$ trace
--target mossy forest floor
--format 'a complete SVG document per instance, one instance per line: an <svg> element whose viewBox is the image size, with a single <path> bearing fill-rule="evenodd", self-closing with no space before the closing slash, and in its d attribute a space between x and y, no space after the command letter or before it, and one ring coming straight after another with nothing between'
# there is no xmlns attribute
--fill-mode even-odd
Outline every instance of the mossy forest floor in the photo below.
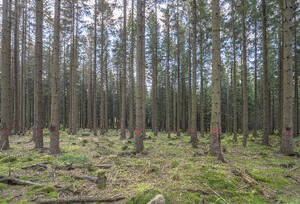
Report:
<svg viewBox="0 0 300 204"><path fill-rule="evenodd" d="M237 144L233 143L232 136L224 134L222 141L224 156L229 163L222 163L208 154L209 142L209 135L205 138L199 138L198 148L191 148L190 137L184 134L179 138L172 134L172 138L168 139L166 133L161 133L155 138L151 132L147 132L147 136L152 138L144 140L145 150L142 154L134 154L134 140L128 140L120 141L118 131L111 130L103 136L82 136L82 131L73 137L62 130L60 135L62 154L55 157L48 154L48 149L35 150L33 142L29 143L31 136L31 131L24 136L14 136L10 137L11 145L11 150L0 153L0 176L11 176L20 179L46 185L42 187L31 185L26 186L5 184L0 184L0 203L35 203L40 200L47 198L90 196L108 198L122 195L125 199L115 203L134 203L141 204L146 203L156 194L160 193L164 195L168 203L300 203L300 138L295 138L295 148L298 153L298 156L284 156L279 153L279 136L271 136L272 147L260 146L260 141L255 139L250 135L247 148L243 148L241 143L242 139L241 135ZM77 178L81 176L95 176L101 168L106 168L107 186L100 189L95 182L85 179ZM49 132L45 131L45 147L49 147ZM44 164L47 168L25 168L35 164ZM58 168L67 166L71 163L74 168ZM59 184L60 189L56 188Z"/></svg>

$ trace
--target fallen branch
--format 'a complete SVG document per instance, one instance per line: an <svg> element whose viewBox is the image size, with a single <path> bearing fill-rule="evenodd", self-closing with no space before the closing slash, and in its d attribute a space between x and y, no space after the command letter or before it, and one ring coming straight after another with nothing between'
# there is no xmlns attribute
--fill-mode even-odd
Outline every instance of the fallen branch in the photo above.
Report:
<svg viewBox="0 0 300 204"><path fill-rule="evenodd" d="M21 185L25 186L28 185L32 185L42 187L44 187L48 185L33 182L19 179L9 176L3 176L5 177L0 177L0 183L3 183L13 185ZM53 186L58 190L67 190L67 188L63 188L60 186L56 184L56 185Z"/></svg>
<svg viewBox="0 0 300 204"><path fill-rule="evenodd" d="M233 170L232 169L232 173L243 178L246 182L250 184L254 184L258 186L262 192L265 197L270 198L274 198L274 196L269 192L265 189L263 185L259 183L254 179L250 176L247 170L241 171L243 170L238 170L237 168Z"/></svg>
<svg viewBox="0 0 300 204"><path fill-rule="evenodd" d="M114 202L119 201L125 199L125 197L106 198L103 199L95 197L70 197L72 198L67 198L49 199L41 200L37 201L37 203L44 204L62 203L77 203L94 202Z"/></svg>
<svg viewBox="0 0 300 204"><path fill-rule="evenodd" d="M220 194L213 190L210 186L205 183L202 184L204 185L216 195L218 196L216 197L218 197L226 203L228 202L220 195Z"/></svg>
<svg viewBox="0 0 300 204"><path fill-rule="evenodd" d="M42 170L46 170L47 168L47 164L50 164L47 162L42 162L44 163L35 164L23 167L21 168L23 169L27 169Z"/></svg>
<svg viewBox="0 0 300 204"><path fill-rule="evenodd" d="M289 171L293 171L299 169L300 167L299 165L299 167L295 167L295 168L289 170Z"/></svg>
<svg viewBox="0 0 300 204"><path fill-rule="evenodd" d="M27 181L19 179L13 177L7 176L8 177L4 177L0 179L0 183L3 183L15 185L32 185L41 186L41 187L45 186L45 185L37 183L31 182L32 181Z"/></svg>

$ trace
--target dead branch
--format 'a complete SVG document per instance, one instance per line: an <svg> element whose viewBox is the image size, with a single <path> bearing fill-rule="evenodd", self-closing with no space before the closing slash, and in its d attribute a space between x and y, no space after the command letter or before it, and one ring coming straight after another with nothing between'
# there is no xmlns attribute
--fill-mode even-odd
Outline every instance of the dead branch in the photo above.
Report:
<svg viewBox="0 0 300 204"><path fill-rule="evenodd" d="M71 198L66 198L52 199L48 199L36 201L38 202L36 203L45 204L62 203L77 203L94 202L114 202L119 201L125 199L125 197L106 198L103 199L95 197L69 197Z"/></svg>
<svg viewBox="0 0 300 204"><path fill-rule="evenodd" d="M211 188L210 186L205 183L203 183L204 185L216 195L218 196L216 197L218 197L226 203L227 203L225 199L218 193Z"/></svg>
<svg viewBox="0 0 300 204"><path fill-rule="evenodd" d="M45 186L45 185L37 183L31 182L32 181L27 181L23 180L8 176L6 176L0 179L0 183L4 183L14 185L32 185L41 186L41 187Z"/></svg>
<svg viewBox="0 0 300 204"><path fill-rule="evenodd" d="M42 162L42 163L30 165L28 166L22 167L22 169L26 169L41 170L46 170L47 168L47 164L50 164L47 162Z"/></svg>

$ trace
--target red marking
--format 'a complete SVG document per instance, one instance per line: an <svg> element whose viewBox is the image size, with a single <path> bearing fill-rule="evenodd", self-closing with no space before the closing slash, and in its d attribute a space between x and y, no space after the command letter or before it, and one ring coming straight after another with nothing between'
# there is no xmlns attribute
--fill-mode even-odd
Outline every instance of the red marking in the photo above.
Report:
<svg viewBox="0 0 300 204"><path fill-rule="evenodd" d="M36 131L35 129L35 134L36 134L42 131L42 129L37 129Z"/></svg>
<svg viewBox="0 0 300 204"><path fill-rule="evenodd" d="M197 129L193 129L195 130L192 130L192 133L197 132Z"/></svg>
<svg viewBox="0 0 300 204"><path fill-rule="evenodd" d="M211 135L218 133L221 129L221 127L220 127L216 130L211 132L210 135Z"/></svg>
<svg viewBox="0 0 300 204"><path fill-rule="evenodd" d="M142 133L143 129L139 130L141 131L136 131L136 134L139 135Z"/></svg>
<svg viewBox="0 0 300 204"><path fill-rule="evenodd" d="M6 133L10 132L7 130L1 130L1 132Z"/></svg>
<svg viewBox="0 0 300 204"><path fill-rule="evenodd" d="M284 131L283 134L288 135L294 135L293 131Z"/></svg>

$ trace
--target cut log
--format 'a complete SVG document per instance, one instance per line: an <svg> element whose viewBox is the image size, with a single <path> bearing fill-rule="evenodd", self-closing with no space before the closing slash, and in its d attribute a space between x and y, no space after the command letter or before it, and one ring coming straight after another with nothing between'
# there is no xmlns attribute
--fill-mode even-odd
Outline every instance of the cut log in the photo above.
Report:
<svg viewBox="0 0 300 204"><path fill-rule="evenodd" d="M125 197L106 198L101 198L93 197L70 197L72 198L67 198L49 199L41 200L37 201L37 203L44 204L64 203L79 203L96 202L116 202L125 199Z"/></svg>

